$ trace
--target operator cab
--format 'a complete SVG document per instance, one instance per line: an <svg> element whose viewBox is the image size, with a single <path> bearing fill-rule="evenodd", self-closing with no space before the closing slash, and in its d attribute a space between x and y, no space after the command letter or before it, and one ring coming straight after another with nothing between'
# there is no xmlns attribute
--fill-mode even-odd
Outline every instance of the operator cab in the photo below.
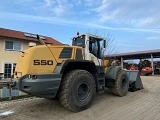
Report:
<svg viewBox="0 0 160 120"><path fill-rule="evenodd" d="M88 52L92 54L99 59L103 58L102 57L102 54L103 48L107 47L105 46L106 44L106 40L103 38L99 36L94 35L86 33L87 34L77 35L76 37L72 38L72 45L75 46L79 46L84 48L85 50L85 52L89 53Z"/></svg>

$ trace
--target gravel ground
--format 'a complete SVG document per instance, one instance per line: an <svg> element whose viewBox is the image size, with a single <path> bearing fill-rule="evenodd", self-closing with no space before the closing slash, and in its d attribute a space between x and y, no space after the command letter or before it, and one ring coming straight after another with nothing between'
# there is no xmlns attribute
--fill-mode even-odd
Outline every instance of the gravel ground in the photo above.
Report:
<svg viewBox="0 0 160 120"><path fill-rule="evenodd" d="M143 84L144 88L145 89L134 92L129 92L126 96L122 97L118 97L111 94L109 90L107 89L105 93L99 94L97 94L95 99L91 107L88 109L78 113L75 113L71 112L63 107L61 105L58 100L49 100L41 98L27 98L23 99L4 102L0 102L0 119L3 120L126 120L124 119L131 120L160 120L160 76L144 76L142 77L141 77Z"/></svg>

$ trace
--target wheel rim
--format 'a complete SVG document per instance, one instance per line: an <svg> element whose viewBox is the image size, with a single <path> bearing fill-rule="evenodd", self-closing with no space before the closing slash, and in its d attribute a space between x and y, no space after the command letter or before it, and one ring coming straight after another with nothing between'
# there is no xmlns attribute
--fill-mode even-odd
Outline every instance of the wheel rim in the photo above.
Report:
<svg viewBox="0 0 160 120"><path fill-rule="evenodd" d="M121 88L124 89L125 89L127 84L127 79L126 81L125 75L122 80Z"/></svg>
<svg viewBox="0 0 160 120"><path fill-rule="evenodd" d="M86 99L88 98L86 97L88 97L90 92L89 89L88 85L86 83L83 83L79 84L77 91L77 95L79 100L82 101Z"/></svg>

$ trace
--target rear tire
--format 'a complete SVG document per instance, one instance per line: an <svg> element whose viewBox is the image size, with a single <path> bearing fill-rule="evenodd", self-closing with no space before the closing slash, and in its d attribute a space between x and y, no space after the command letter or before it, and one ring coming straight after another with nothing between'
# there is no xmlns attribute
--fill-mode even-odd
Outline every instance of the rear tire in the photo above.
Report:
<svg viewBox="0 0 160 120"><path fill-rule="evenodd" d="M121 96L121 97L126 95L128 91L129 87L129 80L128 75L124 70L120 70L118 74L115 82L115 86L111 88L110 87L110 92L111 90L112 94L119 96Z"/></svg>
<svg viewBox="0 0 160 120"><path fill-rule="evenodd" d="M59 100L62 105L66 108L74 112L78 112L87 109L91 104L95 95L95 82L93 77L88 71L82 70L74 70L72 71L71 71L65 75L61 84L59 95Z"/></svg>

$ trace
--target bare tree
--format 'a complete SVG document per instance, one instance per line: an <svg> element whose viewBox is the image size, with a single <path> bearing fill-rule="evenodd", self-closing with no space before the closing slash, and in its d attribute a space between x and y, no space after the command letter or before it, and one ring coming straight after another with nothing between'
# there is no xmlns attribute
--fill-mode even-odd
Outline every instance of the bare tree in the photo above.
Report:
<svg viewBox="0 0 160 120"><path fill-rule="evenodd" d="M106 49L104 53L105 55L112 54L116 54L117 52L117 50L116 45L117 45L112 35L108 33L107 36L105 33L102 37L106 39Z"/></svg>

